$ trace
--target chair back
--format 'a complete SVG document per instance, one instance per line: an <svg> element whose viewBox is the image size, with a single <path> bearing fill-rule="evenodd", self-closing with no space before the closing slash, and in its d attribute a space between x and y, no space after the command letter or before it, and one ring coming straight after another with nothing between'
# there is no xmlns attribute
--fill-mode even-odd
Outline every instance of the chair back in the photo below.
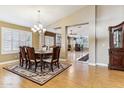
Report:
<svg viewBox="0 0 124 93"><path fill-rule="evenodd" d="M58 46L57 46L53 48L53 51L52 60L56 60L56 58L59 62L60 51L60 47Z"/></svg>
<svg viewBox="0 0 124 93"><path fill-rule="evenodd" d="M27 53L29 60L36 60L35 57L35 51L33 47L27 47L26 50L27 48Z"/></svg>
<svg viewBox="0 0 124 93"><path fill-rule="evenodd" d="M25 50L26 54L27 52L27 48L30 46L23 46Z"/></svg>
<svg viewBox="0 0 124 93"><path fill-rule="evenodd" d="M20 49L20 53L21 57L23 60L27 60L26 52L24 47L19 47Z"/></svg>

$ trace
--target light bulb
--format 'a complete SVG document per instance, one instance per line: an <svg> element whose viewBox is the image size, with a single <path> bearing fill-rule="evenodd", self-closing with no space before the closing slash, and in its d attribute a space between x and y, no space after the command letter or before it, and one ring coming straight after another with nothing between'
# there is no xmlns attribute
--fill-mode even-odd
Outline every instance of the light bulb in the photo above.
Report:
<svg viewBox="0 0 124 93"><path fill-rule="evenodd" d="M39 28L42 29L43 29L43 25L41 24L39 24Z"/></svg>
<svg viewBox="0 0 124 93"><path fill-rule="evenodd" d="M34 25L34 28L37 29L37 25Z"/></svg>
<svg viewBox="0 0 124 93"><path fill-rule="evenodd" d="M39 33L41 33L41 30L39 30Z"/></svg>
<svg viewBox="0 0 124 93"><path fill-rule="evenodd" d="M36 25L34 25L34 27L36 30L40 30L40 28Z"/></svg>
<svg viewBox="0 0 124 93"><path fill-rule="evenodd" d="M39 26L37 29L38 30L40 30Z"/></svg>
<svg viewBox="0 0 124 93"><path fill-rule="evenodd" d="M47 32L46 31L45 27L44 29L43 27L43 33Z"/></svg>
<svg viewBox="0 0 124 93"><path fill-rule="evenodd" d="M36 32L38 31L34 28L32 28L30 29L34 32Z"/></svg>

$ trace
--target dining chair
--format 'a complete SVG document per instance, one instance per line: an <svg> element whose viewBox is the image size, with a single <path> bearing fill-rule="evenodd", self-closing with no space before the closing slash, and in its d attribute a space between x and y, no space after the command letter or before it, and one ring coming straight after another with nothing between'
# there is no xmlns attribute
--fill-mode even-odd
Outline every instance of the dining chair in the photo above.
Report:
<svg viewBox="0 0 124 93"><path fill-rule="evenodd" d="M30 69L33 63L35 66L35 73L37 68L38 63L42 63L40 61L40 58L37 58L36 53L35 55L35 51L33 47L27 47L27 53L29 60L29 68L27 69ZM42 70L42 64L41 65L41 72Z"/></svg>
<svg viewBox="0 0 124 93"><path fill-rule="evenodd" d="M52 57L47 59L43 59L44 64L47 63L51 64L50 65L50 67L53 73L53 70L54 72L53 67L54 64L58 66L58 68L60 68L59 65L60 63L59 62L60 48L59 46L55 46L57 47L53 47L53 50Z"/></svg>
<svg viewBox="0 0 124 93"><path fill-rule="evenodd" d="M22 68L25 62L25 68L27 68L28 62L27 53L26 55L25 47L21 47L20 45L19 49L20 47L20 53L19 51L20 59L20 65Z"/></svg>

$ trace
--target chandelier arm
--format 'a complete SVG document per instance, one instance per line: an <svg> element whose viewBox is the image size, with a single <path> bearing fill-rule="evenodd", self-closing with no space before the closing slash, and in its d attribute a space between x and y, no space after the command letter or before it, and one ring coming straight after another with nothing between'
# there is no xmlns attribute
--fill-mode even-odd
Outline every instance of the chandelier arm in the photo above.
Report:
<svg viewBox="0 0 124 93"><path fill-rule="evenodd" d="M40 10L38 10L38 24L41 24L40 19L41 14L40 16Z"/></svg>
<svg viewBox="0 0 124 93"><path fill-rule="evenodd" d="M46 30L45 27L44 29L42 24L41 23L40 18L41 14L40 16L40 10L36 11L38 12L38 21L36 22L39 22L32 27L34 28L31 28L33 32L37 32L38 30L39 33L43 32L43 34Z"/></svg>

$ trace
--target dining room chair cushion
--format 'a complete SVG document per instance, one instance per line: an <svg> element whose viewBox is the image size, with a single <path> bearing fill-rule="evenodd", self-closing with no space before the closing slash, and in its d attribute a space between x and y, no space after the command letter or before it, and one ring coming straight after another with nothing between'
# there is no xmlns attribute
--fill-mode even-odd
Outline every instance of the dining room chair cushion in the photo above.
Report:
<svg viewBox="0 0 124 93"><path fill-rule="evenodd" d="M40 59L36 59L36 62L40 62ZM31 62L35 62L35 60L30 60Z"/></svg>
<svg viewBox="0 0 124 93"><path fill-rule="evenodd" d="M53 48L49 48L50 51L53 51Z"/></svg>
<svg viewBox="0 0 124 93"><path fill-rule="evenodd" d="M23 58L24 61L26 61L26 58Z"/></svg>
<svg viewBox="0 0 124 93"><path fill-rule="evenodd" d="M43 62L49 62L47 63L55 62L58 60L56 59L52 61L52 58L47 58L49 59L43 59Z"/></svg>

